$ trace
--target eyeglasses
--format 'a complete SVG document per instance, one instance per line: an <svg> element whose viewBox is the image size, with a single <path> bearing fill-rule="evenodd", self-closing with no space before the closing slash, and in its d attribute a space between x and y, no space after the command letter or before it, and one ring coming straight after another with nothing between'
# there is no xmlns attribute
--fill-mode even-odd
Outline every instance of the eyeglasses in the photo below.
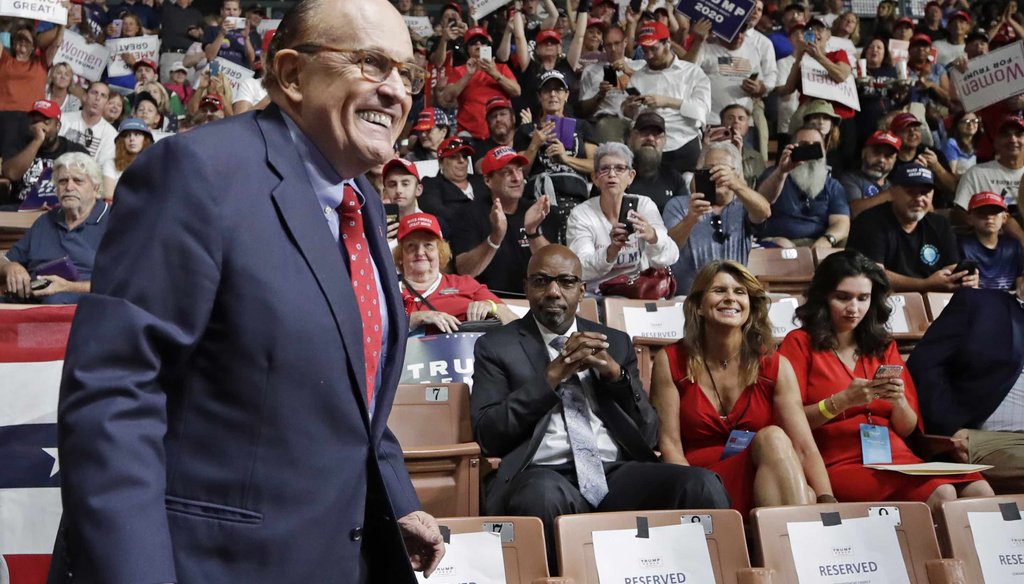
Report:
<svg viewBox="0 0 1024 584"><path fill-rule="evenodd" d="M298 52L308 54L315 54L327 52L355 55L357 64L364 79L376 83L384 83L393 70L397 69L405 89L412 95L420 93L425 85L428 74L426 70L414 64L396 61L380 52L371 50L353 50L312 43L306 43L291 48Z"/></svg>
<svg viewBox="0 0 1024 584"><path fill-rule="evenodd" d="M571 275L550 276L543 274L536 274L527 278L527 282L530 287L540 290L545 290L550 287L552 282L557 282L560 288L567 291L578 287L582 282L581 278Z"/></svg>
<svg viewBox="0 0 1024 584"><path fill-rule="evenodd" d="M615 165L603 166L596 170L596 174L599 176L608 176L614 173L614 174L618 176L626 174L631 169L629 166L618 164L620 165Z"/></svg>
<svg viewBox="0 0 1024 584"><path fill-rule="evenodd" d="M966 120L961 120L961 122L960 123L965 125L972 126L976 126L980 124L980 120L978 119L970 119Z"/></svg>
<svg viewBox="0 0 1024 584"><path fill-rule="evenodd" d="M712 235L713 241L719 244L722 244L729 239L730 235L724 231L723 226L722 215L711 215L710 223L714 231Z"/></svg>

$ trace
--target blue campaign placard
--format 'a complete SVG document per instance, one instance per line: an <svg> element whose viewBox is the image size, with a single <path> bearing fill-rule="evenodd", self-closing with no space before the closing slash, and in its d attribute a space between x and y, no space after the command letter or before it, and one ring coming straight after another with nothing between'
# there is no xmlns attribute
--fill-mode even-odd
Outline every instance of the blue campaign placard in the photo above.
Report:
<svg viewBox="0 0 1024 584"><path fill-rule="evenodd" d="M721 38L731 42L744 25L755 4L755 0L681 0L677 6L677 10L689 17L695 23L705 18L710 20L712 24L712 33Z"/></svg>

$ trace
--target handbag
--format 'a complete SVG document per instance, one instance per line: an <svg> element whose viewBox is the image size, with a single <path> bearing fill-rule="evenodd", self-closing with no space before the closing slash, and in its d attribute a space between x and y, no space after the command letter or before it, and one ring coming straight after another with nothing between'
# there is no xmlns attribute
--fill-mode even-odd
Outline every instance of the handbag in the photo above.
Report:
<svg viewBox="0 0 1024 584"><path fill-rule="evenodd" d="M651 267L636 273L617 276L599 284L598 289L602 296L618 296L631 299L648 300L667 299L675 296L677 285L670 268L657 268Z"/></svg>
<svg viewBox="0 0 1024 584"><path fill-rule="evenodd" d="M490 331L502 326L501 320L495 317L474 321L460 321L458 332L463 333L481 333ZM438 310L403 277L402 280L403 285L411 292L433 312Z"/></svg>

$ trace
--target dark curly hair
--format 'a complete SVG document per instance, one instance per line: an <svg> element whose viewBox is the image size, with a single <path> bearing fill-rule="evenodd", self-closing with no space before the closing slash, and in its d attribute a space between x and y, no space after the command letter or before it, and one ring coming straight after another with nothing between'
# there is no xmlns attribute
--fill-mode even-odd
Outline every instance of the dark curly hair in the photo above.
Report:
<svg viewBox="0 0 1024 584"><path fill-rule="evenodd" d="M886 326L892 311L887 302L892 289L883 268L856 250L846 249L827 256L818 266L807 292L807 301L796 310L796 316L810 336L812 347L815 351L832 350L837 348L837 341L829 307L829 296L844 278L862 276L868 278L872 284L870 305L864 317L854 331L854 339L860 355L882 356L893 339Z"/></svg>

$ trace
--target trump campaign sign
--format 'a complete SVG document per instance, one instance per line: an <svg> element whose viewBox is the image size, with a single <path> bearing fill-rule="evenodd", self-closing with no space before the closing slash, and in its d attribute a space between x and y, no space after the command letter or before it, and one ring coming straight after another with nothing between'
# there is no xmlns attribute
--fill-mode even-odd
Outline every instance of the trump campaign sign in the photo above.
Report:
<svg viewBox="0 0 1024 584"><path fill-rule="evenodd" d="M102 44L89 42L81 35L71 30L64 30L62 43L53 59L54 63L68 63L76 74L90 81L97 81L101 79L104 70L110 61L111 57L110 51Z"/></svg>
<svg viewBox="0 0 1024 584"><path fill-rule="evenodd" d="M1024 93L1024 43L1019 41L968 61L966 72L961 72L955 66L950 69L957 95L963 104L966 111L973 112L1013 96Z"/></svg>
<svg viewBox="0 0 1024 584"><path fill-rule="evenodd" d="M8 16L50 22L63 26L68 22L68 8L59 0L0 0L0 16Z"/></svg>
<svg viewBox="0 0 1024 584"><path fill-rule="evenodd" d="M57 454L57 434L56 423L58 396L65 349L75 306L70 306L20 308L0 308L0 462L0 581L4 584L41 584L45 582L62 509L60 495L60 467Z"/></svg>
<svg viewBox="0 0 1024 584"><path fill-rule="evenodd" d="M706 19L711 22L712 32L717 36L731 42L742 28L753 9L756 0L681 0L677 6L677 10L690 18L693 23Z"/></svg>

